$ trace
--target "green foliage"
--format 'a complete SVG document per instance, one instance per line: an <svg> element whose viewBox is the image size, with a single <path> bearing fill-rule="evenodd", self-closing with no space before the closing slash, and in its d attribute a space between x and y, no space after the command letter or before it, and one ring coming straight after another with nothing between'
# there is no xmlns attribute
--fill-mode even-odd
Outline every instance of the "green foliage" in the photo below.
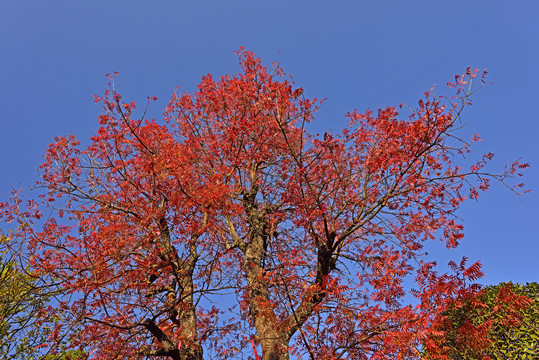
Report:
<svg viewBox="0 0 539 360"><path fill-rule="evenodd" d="M85 360L89 357L88 356L84 351L80 350L70 350L72 351L68 351L61 354L53 355L47 355L39 359L42 360Z"/></svg>
<svg viewBox="0 0 539 360"><path fill-rule="evenodd" d="M39 346L46 342L57 319L47 316L47 307L49 302L58 292L53 290L53 286L47 286L43 281L32 276L30 269L21 264L21 255L19 251L15 250L14 245L9 237L0 234L0 359L27 360L31 359L50 360L82 360L87 358L84 352L77 350L63 352L59 354L43 356Z"/></svg>
<svg viewBox="0 0 539 360"><path fill-rule="evenodd" d="M40 296L39 292L34 286L32 278L20 265L10 251L9 244L10 239L4 235L0 235L0 278L0 358L29 358L35 350L35 345L39 345L47 333L35 325L35 314L42 308L47 298Z"/></svg>
<svg viewBox="0 0 539 360"><path fill-rule="evenodd" d="M525 285L508 283L500 283L499 285L486 287L479 298L466 301L454 308L446 314L444 345L449 351L449 358L456 360L505 359L539 359L539 284L534 282ZM471 327L478 333L484 331L488 332L489 343L481 344L474 343L475 339L468 334ZM426 359L435 357L427 355Z"/></svg>
<svg viewBox="0 0 539 360"><path fill-rule="evenodd" d="M497 312L493 321L491 333L490 332L493 343L491 347L491 352L494 358L523 359L539 358L539 284L534 282L523 285L517 284L515 285L509 284L517 295L523 295L529 297L532 301L530 305L520 311L521 320L515 324L506 324L503 313ZM500 291L502 284L495 287L492 286L486 289L486 301L489 306L499 306L496 302L496 296Z"/></svg>

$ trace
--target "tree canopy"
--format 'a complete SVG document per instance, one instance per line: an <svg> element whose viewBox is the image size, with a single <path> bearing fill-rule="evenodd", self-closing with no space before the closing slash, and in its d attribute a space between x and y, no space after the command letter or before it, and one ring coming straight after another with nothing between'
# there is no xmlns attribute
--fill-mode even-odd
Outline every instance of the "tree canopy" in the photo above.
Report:
<svg viewBox="0 0 539 360"><path fill-rule="evenodd" d="M41 331L40 327L35 323L37 318L35 314L43 308L47 300L47 296L36 289L35 280L26 272L28 269L21 268L17 258L9 252L8 247L10 239L0 233L0 358L25 359L34 353L35 347L46 341L47 331Z"/></svg>
<svg viewBox="0 0 539 360"><path fill-rule="evenodd" d="M49 349L42 349L42 345L47 342L55 326L62 320L48 311L51 304L56 297L64 295L53 282L48 282L43 278L37 278L19 251L14 248L11 239L7 236L0 234L0 358L16 360L18 359L25 360L33 359L38 360L84 360L86 355L82 350L74 350L62 351L53 355L46 355ZM61 341L57 343L59 349L64 349L65 342Z"/></svg>
<svg viewBox="0 0 539 360"><path fill-rule="evenodd" d="M62 317L46 343L51 347L72 332L70 347L87 349L91 359L169 358L176 360L211 358L251 358L269 360L296 358L323 359L397 359L421 357L421 343L439 330L439 315L456 304L475 295L480 287L472 283L483 275L479 262L454 264L454 273L438 274L434 261L424 254L423 242L438 239L455 248L464 234L455 213L466 198L476 199L494 179L504 183L528 165L516 161L499 174L488 173L484 168L494 155L487 153L474 162L465 161L472 144L480 138L462 139L459 133L461 112L470 102L470 97L482 84L483 78L471 69L448 84L456 94L442 99L429 90L413 111L396 107L364 112L354 111L347 114L348 124L340 133L311 134L308 130L321 101L304 97L303 90L294 85L277 63L269 70L251 53L242 49L238 53L242 72L215 80L211 75L204 76L195 93L175 93L164 110L163 120L145 119L146 110L137 115L136 103L125 100L116 88L114 74L104 95L94 99L104 107L97 132L83 148L74 136L57 137L47 150L35 196L26 200L21 193L2 205L4 219L21 224L13 236L27 245L36 274L56 278L67 296L55 307Z"/></svg>
<svg viewBox="0 0 539 360"><path fill-rule="evenodd" d="M457 360L464 359L468 360L483 359L532 359L539 358L539 284L533 282L525 285L508 283L501 283L495 286L488 286L477 294L477 298L464 301L443 314L444 320L443 331L444 329L443 346L449 349L450 358ZM486 341L477 341L475 336L469 336L474 332L483 335L487 333Z"/></svg>

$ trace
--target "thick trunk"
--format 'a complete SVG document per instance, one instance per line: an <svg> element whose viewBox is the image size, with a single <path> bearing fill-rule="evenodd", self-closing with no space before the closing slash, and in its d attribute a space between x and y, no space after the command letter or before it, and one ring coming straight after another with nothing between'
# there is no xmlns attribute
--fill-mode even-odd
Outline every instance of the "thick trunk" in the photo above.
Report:
<svg viewBox="0 0 539 360"><path fill-rule="evenodd" d="M268 222L267 215L269 210L265 208L259 209L256 198L258 191L257 176L258 164L252 164L249 175L251 180L251 186L248 192L243 193L243 205L248 218L249 229L247 235L248 243L240 241L230 222L229 226L230 234L244 255L244 261L243 266L245 273L248 288L249 308L249 314L255 326L258 341L262 348L262 360L289 360L288 349L289 338L286 330L278 320L273 310L270 299L270 293L264 267L266 257L268 234L267 226Z"/></svg>
<svg viewBox="0 0 539 360"><path fill-rule="evenodd" d="M289 360L289 355L287 349L288 345L287 342L275 340L277 341L272 341L265 344L261 344L262 346L262 360Z"/></svg>
<svg viewBox="0 0 539 360"><path fill-rule="evenodd" d="M286 332L281 328L271 306L268 285L264 275L264 270L260 264L263 251L263 239L260 237L254 237L246 250L244 266L249 292L249 311L258 335L258 340L262 348L262 359L267 360L288 360L289 358L287 349L288 345L288 340Z"/></svg>
<svg viewBox="0 0 539 360"><path fill-rule="evenodd" d="M173 279L171 284L165 288L167 293L167 301L166 308L169 321L176 327L175 332L179 332L179 342L172 339L160 329L158 325L151 319L146 319L143 324L160 344L162 349L151 351L145 349L141 350L141 354L148 356L155 356L168 357L174 360L203 360L203 351L197 330L197 318L193 295L194 288L193 281L193 274L198 256L195 243L197 236L193 236L189 256L185 259L180 259L176 250L172 244L168 224L163 216L158 222L161 234L160 240L163 251L162 260L171 267Z"/></svg>
<svg viewBox="0 0 539 360"><path fill-rule="evenodd" d="M186 339L180 346L180 354L182 360L202 360L203 351L197 331L197 321L195 307L193 301L193 291L192 270L188 275L188 276L183 277L179 295L180 299L175 301L180 303L171 311L170 318L176 325L180 327L180 335L182 339Z"/></svg>
<svg viewBox="0 0 539 360"><path fill-rule="evenodd" d="M174 292L170 291L167 295L168 305L168 321L172 322L177 328L181 341L178 342L172 339L151 319L146 319L143 324L162 347L158 350L150 350L146 348L141 349L140 354L147 356L164 357L176 360L203 360L203 350L197 332L197 320L192 293L193 289L192 280L192 271L184 273L178 285L178 289Z"/></svg>

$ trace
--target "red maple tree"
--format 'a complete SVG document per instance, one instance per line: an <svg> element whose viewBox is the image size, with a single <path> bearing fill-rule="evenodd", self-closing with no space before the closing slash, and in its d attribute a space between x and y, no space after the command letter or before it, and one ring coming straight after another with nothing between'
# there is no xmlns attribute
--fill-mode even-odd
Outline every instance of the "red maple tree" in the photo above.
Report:
<svg viewBox="0 0 539 360"><path fill-rule="evenodd" d="M463 140L457 136L460 114L472 95L483 83L471 69L448 84L457 91L451 100L437 98L429 91L410 115L401 120L398 108L347 113L348 125L340 134L310 134L307 129L321 101L305 99L302 88L296 88L277 63L269 70L251 53L242 49L238 52L242 72L216 80L205 75L195 93L174 94L160 121L135 115L135 102L126 102L114 87L114 74L103 98L95 96L105 111L99 118L100 128L85 148L72 136L56 138L47 150L38 187L45 189L40 196L26 202L16 193L11 202L2 204L4 217L21 225L12 235L27 242L35 275L49 276L64 287L65 297L49 311L60 311L66 320L51 334L49 346L67 338L73 348L84 346L92 359L129 359L162 357L176 360L242 357L270 360L296 358L323 359L400 359L421 357L422 345L444 358L443 349L436 350L444 311L464 298L474 297L480 286L471 284L482 275L479 263L454 265L454 274L438 274L422 248L425 241L439 238L454 248L464 235L454 215L465 198L477 198L479 190L487 190L491 179L503 181L528 165L516 162L497 175L483 170L493 154L487 154L471 166L462 165L471 144L479 139ZM470 328L470 334L480 340L484 331ZM406 287L415 279L414 290Z"/></svg>

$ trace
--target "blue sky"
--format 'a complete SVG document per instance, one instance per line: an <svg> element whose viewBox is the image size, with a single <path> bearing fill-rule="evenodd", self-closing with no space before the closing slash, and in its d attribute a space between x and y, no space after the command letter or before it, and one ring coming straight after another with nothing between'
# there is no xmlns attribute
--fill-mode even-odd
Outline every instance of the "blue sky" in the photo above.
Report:
<svg viewBox="0 0 539 360"><path fill-rule="evenodd" d="M520 198L498 184L477 202L468 202L460 213L465 226L465 238L458 249L450 251L440 244L433 244L432 252L443 262L466 255L472 260L482 260L486 274L483 284L496 284L502 281L527 282L539 280L539 238L536 226L539 221L538 195L539 189L539 120L537 108L539 104L539 4L536 0L484 1L381 0L377 1L165 1L54 1L2 0L0 4L0 130L2 140L0 198L5 200L11 188L31 185L36 179L36 169L46 146L57 135L74 134L84 142L96 129L100 108L93 103L92 94L101 94L106 86L105 73L120 71L117 86L128 99L143 102L146 96L158 96L159 100L150 111L157 118L175 87L190 92L205 73L218 75L239 71L234 51L243 46L259 55L267 66L277 59L309 97L327 98L312 127L317 131L338 130L345 124L344 115L347 111L373 109L403 103L413 105L432 84L439 84L439 88L468 66L489 70L488 80L495 83L480 91L474 99L474 105L464 113L465 133L477 133L485 140L476 147L476 155L491 151L496 154L493 171L520 157L532 164L524 180L532 192Z"/></svg>

